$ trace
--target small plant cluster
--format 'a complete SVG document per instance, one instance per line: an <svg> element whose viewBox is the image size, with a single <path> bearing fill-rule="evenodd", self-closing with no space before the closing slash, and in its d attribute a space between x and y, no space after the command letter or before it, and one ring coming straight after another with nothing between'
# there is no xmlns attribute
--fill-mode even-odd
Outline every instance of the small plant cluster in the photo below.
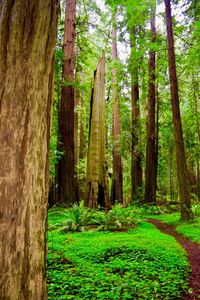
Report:
<svg viewBox="0 0 200 300"><path fill-rule="evenodd" d="M70 231L73 232L80 231L84 231L90 229L95 229L98 231L126 231L130 228L134 227L138 224L138 220L135 216L135 211L131 209L127 209L116 206L112 210L108 211L109 212L93 210L83 207L83 205L77 206L79 205L75 205L71 208L66 209L64 208L55 208L50 210L49 215L52 218L53 222L49 221L49 230L57 229L61 231L66 232Z"/></svg>
<svg viewBox="0 0 200 300"><path fill-rule="evenodd" d="M65 234L55 228L53 235L49 232L48 239L48 245L49 251L47 264L48 299L51 300L71 299L82 300L90 299L94 300L115 299L144 299L148 300L161 299L177 300L182 298L183 293L187 289L188 263L183 251L173 238L162 234L150 224L140 222L136 228L127 232L111 232L89 231ZM52 237L54 240L54 245L52 242Z"/></svg>

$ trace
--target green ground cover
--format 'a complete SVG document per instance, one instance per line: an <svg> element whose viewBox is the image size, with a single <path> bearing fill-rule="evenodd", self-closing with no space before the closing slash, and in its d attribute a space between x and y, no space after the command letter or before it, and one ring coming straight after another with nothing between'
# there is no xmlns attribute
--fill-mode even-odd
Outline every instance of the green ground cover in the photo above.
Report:
<svg viewBox="0 0 200 300"><path fill-rule="evenodd" d="M138 299L136 300L145 299L151 300L158 299L181 299L181 296L187 288L188 271L189 271L187 260L183 250L172 237L160 233L153 225L143 222L132 222L137 224L126 232L121 232L99 231L94 230L79 232L68 232L62 229L68 215L68 210L57 209L49 212L48 250L47 267L48 295L49 299L75 299L79 300L83 299ZM118 224L121 220L118 215ZM114 219L112 213L110 219Z"/></svg>
<svg viewBox="0 0 200 300"><path fill-rule="evenodd" d="M172 214L165 214L157 216L153 216L153 218L155 218L167 223L167 224L175 226L178 233L180 233L193 241L197 243L200 243L200 220L199 213L196 213L196 215L193 221L188 223L181 222L180 219L180 213L174 213Z"/></svg>

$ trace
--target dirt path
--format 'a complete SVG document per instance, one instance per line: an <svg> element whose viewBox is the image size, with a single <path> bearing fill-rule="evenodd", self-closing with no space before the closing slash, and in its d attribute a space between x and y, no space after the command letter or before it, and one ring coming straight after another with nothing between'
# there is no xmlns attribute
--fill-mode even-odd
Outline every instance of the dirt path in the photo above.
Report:
<svg viewBox="0 0 200 300"><path fill-rule="evenodd" d="M162 222L158 220L152 219L148 219L148 222L152 223L154 225L162 232L169 235L173 236L177 241L186 251L188 255L188 258L191 268L190 280L189 287L193 290L191 294L188 294L183 297L183 300L199 300L200 298L200 245L198 245L184 237L180 234L178 234L172 226L165 224Z"/></svg>

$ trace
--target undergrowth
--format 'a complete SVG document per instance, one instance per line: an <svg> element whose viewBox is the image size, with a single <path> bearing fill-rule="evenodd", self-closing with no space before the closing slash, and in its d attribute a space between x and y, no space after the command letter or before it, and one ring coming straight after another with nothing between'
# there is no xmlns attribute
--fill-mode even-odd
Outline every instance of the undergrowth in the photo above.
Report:
<svg viewBox="0 0 200 300"><path fill-rule="evenodd" d="M56 209L49 213L48 253L47 266L48 294L49 300L60 299L90 299L94 300L99 299L149 299L181 299L183 292L187 289L188 265L184 252L174 239L161 233L150 224L142 222L134 222L135 226L126 232L114 232L106 231L102 232L94 230L75 233L61 230L68 214L68 209ZM131 216L131 209L128 208L124 214ZM113 213L119 219L120 211ZM93 211L88 213L91 214L90 223L94 216Z"/></svg>

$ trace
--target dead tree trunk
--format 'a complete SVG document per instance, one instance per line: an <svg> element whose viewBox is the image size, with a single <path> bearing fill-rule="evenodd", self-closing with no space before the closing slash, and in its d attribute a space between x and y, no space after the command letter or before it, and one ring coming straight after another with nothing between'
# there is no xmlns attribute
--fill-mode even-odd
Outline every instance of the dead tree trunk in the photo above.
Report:
<svg viewBox="0 0 200 300"><path fill-rule="evenodd" d="M105 86L104 82L105 72L105 54L103 53L102 57L100 57L94 79L94 87L92 92L91 101L90 121L89 140L88 149L87 166L86 187L85 202L85 206L92 208L103 207L110 208L108 189L108 182L107 167L105 151L105 126L104 124L105 120L104 116L105 104Z"/></svg>
<svg viewBox="0 0 200 300"><path fill-rule="evenodd" d="M122 185L123 187L122 166L122 162L120 150L119 136L120 134L120 127L119 104L119 89L117 85L117 71L116 67L113 67L112 72L112 89L113 95L112 93L113 101L113 138L114 142L113 149L113 175L112 192L111 199L113 205L117 199L118 203L123 203L123 192ZM117 61L117 31L116 26L115 13L113 13L113 18L112 41L112 59L114 63Z"/></svg>
<svg viewBox="0 0 200 300"><path fill-rule="evenodd" d="M58 124L59 144L59 150L63 152L62 158L59 161L58 166L57 181L58 179L57 186L58 184L57 193L58 193L57 198L59 203L64 203L70 206L74 203L78 203L79 201L77 181L75 169L75 161L74 138L74 109L75 105L74 94L74 58L75 30L76 8L76 0L66 0L65 24L64 43L64 62L63 75L65 82L62 88L61 102L59 108Z"/></svg>
<svg viewBox="0 0 200 300"><path fill-rule="evenodd" d="M0 4L0 126L0 160L1 164L0 171L0 251L0 299L19 300L29 300L47 299L45 274L46 222L48 186L48 168L50 127L53 77L53 59L56 37L57 15L57 0L34 0L30 1L2 0Z"/></svg>
<svg viewBox="0 0 200 300"><path fill-rule="evenodd" d="M181 204L181 220L188 220L192 218L190 195L188 175L186 163L186 159L185 154L183 137L181 120L179 103L178 84L176 72L176 68L174 47L174 43L171 12L171 7L170 0L164 0L165 4L166 20L167 29L168 51L169 65L170 85L172 105L172 109L174 130L174 137L176 149L177 170L178 178L179 192Z"/></svg>
<svg viewBox="0 0 200 300"><path fill-rule="evenodd" d="M146 159L145 185L145 196L144 203L156 203L156 186L155 182L156 174L156 143L155 120L155 105L156 101L155 86L155 78L156 58L155 51L151 50L149 54L149 72L148 95L148 113L147 136ZM152 9L151 30L151 39L154 43L156 38L155 15L155 8Z"/></svg>
<svg viewBox="0 0 200 300"><path fill-rule="evenodd" d="M132 149L131 153L132 157L131 174L132 184L132 201L135 200L138 195L138 190L142 185L142 166L141 164L142 160L142 156L140 152L139 154L138 145L139 141L138 136L138 125L140 116L139 97L139 87L138 76L139 78L138 69L138 65L136 61L135 60L134 65L131 69L131 79L132 85L131 89L132 107ZM136 28L134 28L130 33L131 51L131 55L135 54L137 50L136 35Z"/></svg>

